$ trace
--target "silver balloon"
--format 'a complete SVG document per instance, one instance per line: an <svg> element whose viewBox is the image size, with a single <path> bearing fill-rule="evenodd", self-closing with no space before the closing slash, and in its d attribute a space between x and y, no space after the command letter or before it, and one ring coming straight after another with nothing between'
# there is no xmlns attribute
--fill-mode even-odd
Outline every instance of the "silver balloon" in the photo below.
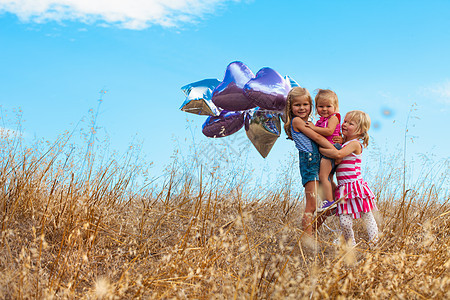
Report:
<svg viewBox="0 0 450 300"><path fill-rule="evenodd" d="M299 87L300 85L293 79L288 75L287 74L284 78L286 82L287 82L290 84L291 90L294 87Z"/></svg>
<svg viewBox="0 0 450 300"><path fill-rule="evenodd" d="M216 86L220 84L220 81L216 79L205 79L203 80L186 85L181 88L185 95L186 95L186 99L180 108L182 111L191 113L199 115L218 116L220 113L220 111L214 104L211 100L212 96L212 93Z"/></svg>
<svg viewBox="0 0 450 300"><path fill-rule="evenodd" d="M281 127L280 116L278 112L264 111L266 110L258 109L256 111L248 113L246 117L246 122L245 127L247 136L259 153L265 158L269 153L281 133Z"/></svg>

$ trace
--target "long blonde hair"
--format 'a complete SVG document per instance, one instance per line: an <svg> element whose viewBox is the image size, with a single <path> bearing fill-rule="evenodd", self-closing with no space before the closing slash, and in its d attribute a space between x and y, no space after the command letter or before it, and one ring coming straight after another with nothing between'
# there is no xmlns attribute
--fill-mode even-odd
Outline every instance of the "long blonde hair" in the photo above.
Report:
<svg viewBox="0 0 450 300"><path fill-rule="evenodd" d="M288 138L292 140L291 127L291 123L294 116L292 112L292 104L293 98L298 97L305 97L309 103L311 108L310 110L310 114L307 116L309 117L313 111L313 108L312 99L309 92L306 88L299 87L295 87L290 90L290 91L287 96L287 99L284 113L285 117L284 123L285 121L284 129L288 137Z"/></svg>
<svg viewBox="0 0 450 300"><path fill-rule="evenodd" d="M335 108L335 112L339 112L339 107L338 98L335 92L331 90L327 89L319 89L318 92L315 97L315 105L317 110L317 106L320 100L325 100L330 101L330 102Z"/></svg>
<svg viewBox="0 0 450 300"><path fill-rule="evenodd" d="M345 115L350 119L348 120L355 122L356 126L356 133L358 134L358 138L362 141L364 147L367 147L369 142L369 137L368 132L369 128L370 130L371 120L368 114L362 111L356 110L354 110L349 112Z"/></svg>

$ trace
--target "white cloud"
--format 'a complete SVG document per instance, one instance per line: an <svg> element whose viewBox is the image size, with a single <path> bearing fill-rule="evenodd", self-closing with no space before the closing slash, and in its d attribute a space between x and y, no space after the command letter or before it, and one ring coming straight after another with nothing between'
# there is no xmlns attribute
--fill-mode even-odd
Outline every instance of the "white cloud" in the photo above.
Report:
<svg viewBox="0 0 450 300"><path fill-rule="evenodd" d="M93 23L97 22L110 25L116 25L120 27L131 29L144 29L154 24L166 27L171 27L176 26L182 23L194 21L222 6L227 2L240 0L0 0L0 13L5 12L16 14L22 21L42 23L48 21L55 21L74 20L86 23Z"/></svg>
<svg viewBox="0 0 450 300"><path fill-rule="evenodd" d="M425 93L427 93L431 98L435 99L439 102L449 105L450 105L450 80L446 80L446 81L429 86L424 89Z"/></svg>

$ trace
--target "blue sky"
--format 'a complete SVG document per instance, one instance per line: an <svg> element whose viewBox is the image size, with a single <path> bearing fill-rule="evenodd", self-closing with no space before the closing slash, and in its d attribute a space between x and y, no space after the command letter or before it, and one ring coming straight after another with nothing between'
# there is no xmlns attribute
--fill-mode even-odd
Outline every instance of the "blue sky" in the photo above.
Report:
<svg viewBox="0 0 450 300"><path fill-rule="evenodd" d="M408 136L414 136L414 142L408 141L408 158L412 159L421 153L448 161L449 139L445 135L450 107L450 1L193 1L181 0L167 6L161 1L125 1L121 4L102 1L18 0L0 0L0 102L3 112L21 108L23 112L23 134L30 142L34 137L52 140L65 130L71 130L91 108L96 108L100 90L106 90L98 117L98 124L110 138L111 148L121 152L134 140L140 140L145 158L154 163L153 172L157 175L169 161L173 149L180 147L181 152L194 142L213 143L201 134L201 126L206 117L191 115L178 110L184 99L181 86L206 78L222 79L227 65L234 60L242 61L255 73L263 67L271 67L283 75L289 75L311 91L320 88L330 88L338 94L341 113L358 108L369 113L375 126L371 129L372 151L376 145L387 156L395 155L403 145L405 123L412 104L417 103L408 126ZM273 168L296 148L282 134L265 161L249 144L248 163ZM242 130L224 142L232 148L232 140L246 140L245 134ZM388 116L382 113L386 110L392 113ZM186 129L186 118L191 126Z"/></svg>

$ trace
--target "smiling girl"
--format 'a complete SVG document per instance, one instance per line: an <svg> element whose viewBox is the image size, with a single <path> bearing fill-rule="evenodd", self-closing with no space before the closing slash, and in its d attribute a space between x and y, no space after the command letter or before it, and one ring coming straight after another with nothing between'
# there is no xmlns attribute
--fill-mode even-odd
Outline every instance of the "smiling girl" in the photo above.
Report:
<svg viewBox="0 0 450 300"><path fill-rule="evenodd" d="M305 191L306 202L304 214L302 218L302 225L304 232L310 236L312 235L312 229L313 215L316 210L318 190L320 162L321 156L318 149L318 145L326 149L335 147L324 137L305 125L308 122L313 109L312 99L307 89L299 87L295 87L288 93L285 111L286 120L284 128L288 138L293 140L299 152L299 162L302 181ZM322 223L319 221L317 227Z"/></svg>
<svg viewBox="0 0 450 300"><path fill-rule="evenodd" d="M339 217L342 231L346 240L354 246L356 243L352 227L353 223L353 219L362 218L365 222L369 238L369 243L376 244L378 237L378 228L372 212L378 210L374 200L375 196L361 176L361 163L363 147L367 147L369 139L368 131L370 127L370 119L368 115L361 111L355 110L347 113L342 124L342 133L344 137L344 143L341 150L330 148L324 149L320 149L321 153L331 158L341 161L336 169L336 173L338 185L335 191L335 199L338 201L336 213Z"/></svg>
<svg viewBox="0 0 450 300"><path fill-rule="evenodd" d="M338 97L334 91L327 89L319 89L315 99L316 110L320 118L315 125L311 122L307 122L306 126L325 137L326 139L338 149L340 149L342 145L333 142L333 138L338 137L340 138L340 122L341 118L339 112ZM333 198L332 179L333 175L331 173L335 165L334 160L325 156L323 156L320 163L320 167L319 178L321 187L323 203L319 210L322 211L326 209L331 209L335 204Z"/></svg>

